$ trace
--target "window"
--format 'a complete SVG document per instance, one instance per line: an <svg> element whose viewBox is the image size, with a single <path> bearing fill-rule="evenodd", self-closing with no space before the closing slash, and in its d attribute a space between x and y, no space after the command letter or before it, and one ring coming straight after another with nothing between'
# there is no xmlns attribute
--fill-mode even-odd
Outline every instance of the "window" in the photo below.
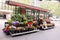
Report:
<svg viewBox="0 0 60 40"><path fill-rule="evenodd" d="M24 8L23 8L16 6L15 9L15 13L21 14L25 14L26 13L26 9Z"/></svg>
<svg viewBox="0 0 60 40"><path fill-rule="evenodd" d="M0 18L2 18L6 19L6 15L0 15Z"/></svg>
<svg viewBox="0 0 60 40"><path fill-rule="evenodd" d="M31 15L31 10L27 9L26 10L26 14Z"/></svg>
<svg viewBox="0 0 60 40"><path fill-rule="evenodd" d="M15 7L15 14L18 13L18 7Z"/></svg>

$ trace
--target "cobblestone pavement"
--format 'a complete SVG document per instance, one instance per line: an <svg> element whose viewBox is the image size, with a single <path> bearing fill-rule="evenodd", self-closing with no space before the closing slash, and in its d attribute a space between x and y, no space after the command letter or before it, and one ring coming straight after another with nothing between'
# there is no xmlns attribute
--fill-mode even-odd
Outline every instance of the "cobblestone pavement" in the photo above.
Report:
<svg viewBox="0 0 60 40"><path fill-rule="evenodd" d="M2 30L4 27L4 22L7 21L2 19L2 21L0 18L0 40L60 40L60 21L54 21L54 22L56 25L54 29L47 30L43 31L40 31L36 33L29 34L20 36L14 37L8 36L3 33Z"/></svg>

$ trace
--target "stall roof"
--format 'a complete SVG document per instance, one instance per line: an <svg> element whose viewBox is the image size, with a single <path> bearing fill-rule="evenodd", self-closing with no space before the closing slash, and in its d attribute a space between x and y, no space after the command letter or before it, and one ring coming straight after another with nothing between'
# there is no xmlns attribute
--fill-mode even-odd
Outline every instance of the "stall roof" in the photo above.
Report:
<svg viewBox="0 0 60 40"><path fill-rule="evenodd" d="M5 2L9 5L16 6L28 8L34 10L40 10L45 12L49 12L49 10L38 7L33 6L20 3L12 1L7 1Z"/></svg>

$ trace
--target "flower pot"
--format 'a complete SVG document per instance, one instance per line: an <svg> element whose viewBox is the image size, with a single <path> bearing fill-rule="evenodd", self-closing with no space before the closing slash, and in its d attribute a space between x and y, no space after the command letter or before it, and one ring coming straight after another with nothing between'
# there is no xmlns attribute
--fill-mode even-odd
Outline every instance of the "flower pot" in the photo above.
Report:
<svg viewBox="0 0 60 40"><path fill-rule="evenodd" d="M10 32L13 34L17 32L14 31L17 31L13 28L11 28Z"/></svg>
<svg viewBox="0 0 60 40"><path fill-rule="evenodd" d="M3 30L3 32L7 35L11 34L9 32L9 29L8 31L5 27Z"/></svg>

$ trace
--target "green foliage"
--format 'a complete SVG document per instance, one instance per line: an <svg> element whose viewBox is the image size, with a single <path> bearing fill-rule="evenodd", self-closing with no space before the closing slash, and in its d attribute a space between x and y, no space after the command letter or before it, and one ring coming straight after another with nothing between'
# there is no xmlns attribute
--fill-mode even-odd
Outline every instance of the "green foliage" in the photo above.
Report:
<svg viewBox="0 0 60 40"><path fill-rule="evenodd" d="M28 20L32 20L34 17L35 16L29 15L27 14L26 16Z"/></svg>
<svg viewBox="0 0 60 40"><path fill-rule="evenodd" d="M40 2L40 7L43 8L50 10L51 10L52 13L58 15L56 16L60 16L60 3L58 2L52 2L48 1L50 2Z"/></svg>
<svg viewBox="0 0 60 40"><path fill-rule="evenodd" d="M18 20L16 21L22 21L22 16L19 14L14 14L12 18L13 22L14 21Z"/></svg>

